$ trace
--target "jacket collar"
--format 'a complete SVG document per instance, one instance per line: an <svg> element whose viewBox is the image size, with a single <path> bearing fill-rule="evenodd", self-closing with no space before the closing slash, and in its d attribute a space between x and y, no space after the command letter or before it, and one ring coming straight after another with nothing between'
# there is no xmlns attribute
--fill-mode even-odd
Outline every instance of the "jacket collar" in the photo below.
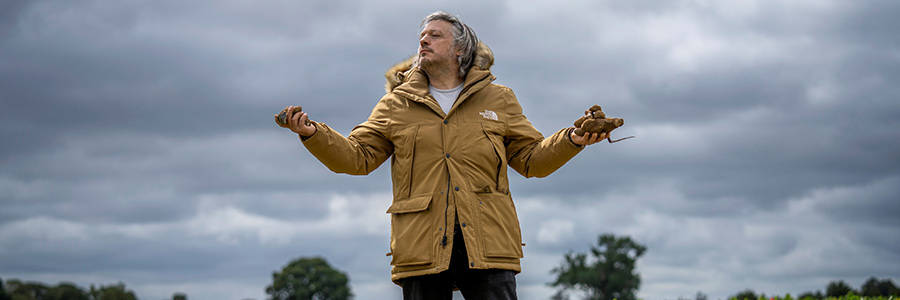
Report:
<svg viewBox="0 0 900 300"><path fill-rule="evenodd" d="M423 71L417 67L413 67L413 63L416 57L413 56L389 69L385 75L387 80L385 88L387 93L395 93L415 101L420 102L428 106L440 115L445 116L443 111L432 97L428 97L429 90L427 77ZM461 103L472 94L491 83L495 78L490 72L490 68L493 64L493 55L491 49L480 41L476 53L476 57L464 81L464 87L458 99L450 110L451 112Z"/></svg>

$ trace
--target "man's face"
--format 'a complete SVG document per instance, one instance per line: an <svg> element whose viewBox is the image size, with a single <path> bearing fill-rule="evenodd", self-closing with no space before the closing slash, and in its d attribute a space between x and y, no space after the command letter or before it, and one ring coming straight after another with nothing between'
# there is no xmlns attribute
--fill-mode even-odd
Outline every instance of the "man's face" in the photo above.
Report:
<svg viewBox="0 0 900 300"><path fill-rule="evenodd" d="M453 41L452 24L442 20L436 20L428 23L420 33L419 51L418 53L419 65L423 67L426 71L431 70L435 67L440 68L458 68L457 58L461 53L453 45Z"/></svg>

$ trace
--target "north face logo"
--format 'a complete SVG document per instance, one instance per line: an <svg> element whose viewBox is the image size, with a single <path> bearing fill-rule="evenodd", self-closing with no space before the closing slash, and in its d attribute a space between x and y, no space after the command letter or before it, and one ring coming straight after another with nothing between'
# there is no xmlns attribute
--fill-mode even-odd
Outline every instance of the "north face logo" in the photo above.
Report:
<svg viewBox="0 0 900 300"><path fill-rule="evenodd" d="M482 116L486 119L497 121L498 121L498 116L494 111L488 110L483 111L485 112L479 112L478 114Z"/></svg>

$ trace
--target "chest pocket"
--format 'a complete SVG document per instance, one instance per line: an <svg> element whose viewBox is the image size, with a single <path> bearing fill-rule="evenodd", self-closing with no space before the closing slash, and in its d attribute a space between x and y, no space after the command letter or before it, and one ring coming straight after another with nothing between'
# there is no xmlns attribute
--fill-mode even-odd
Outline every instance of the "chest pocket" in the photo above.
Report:
<svg viewBox="0 0 900 300"><path fill-rule="evenodd" d="M496 175L494 178L496 185L496 192L505 193L508 191L508 184L506 180L507 172L507 159L506 148L504 143L503 126L491 126L497 124L482 123L484 132L491 144L498 162L496 166Z"/></svg>
<svg viewBox="0 0 900 300"><path fill-rule="evenodd" d="M478 192L482 192L485 188L496 191L505 191L505 177L507 161L505 147L503 144L504 124L499 122L485 121L486 122L470 123L466 124L467 128L466 145L463 150L464 158L467 168L471 171L467 173L469 181Z"/></svg>
<svg viewBox="0 0 900 300"><path fill-rule="evenodd" d="M419 127L418 125L412 125L400 130L393 139L395 151L392 158L391 171L394 190L394 199L408 199L410 196L410 192L412 184L413 172L414 152L416 141L416 137Z"/></svg>

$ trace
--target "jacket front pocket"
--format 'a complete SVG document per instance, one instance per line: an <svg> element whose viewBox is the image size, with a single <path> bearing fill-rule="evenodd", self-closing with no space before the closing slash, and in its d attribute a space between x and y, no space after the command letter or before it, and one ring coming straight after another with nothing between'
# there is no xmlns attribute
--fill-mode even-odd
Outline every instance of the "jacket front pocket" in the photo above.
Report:
<svg viewBox="0 0 900 300"><path fill-rule="evenodd" d="M479 218L482 224L482 239L485 257L490 258L522 258L523 254L521 246L521 232L516 212L511 197L503 194L477 194L479 202L480 214Z"/></svg>
<svg viewBox="0 0 900 300"><path fill-rule="evenodd" d="M484 132L488 139L490 141L496 157L496 172L494 178L496 190L501 193L505 193L508 191L507 170L507 165L506 150L504 145L502 136L494 133L489 127L485 126L484 128Z"/></svg>
<svg viewBox="0 0 900 300"><path fill-rule="evenodd" d="M386 212L391 214L391 245L392 259L391 264L395 266L405 266L428 265L432 263L434 259L435 244L432 229L433 222L429 207L432 201L432 195L428 195L400 200L396 200Z"/></svg>
<svg viewBox="0 0 900 300"><path fill-rule="evenodd" d="M479 188L488 185L493 189L499 188L498 182L500 178L500 172L505 170L506 166L504 159L499 153L505 153L502 142L502 136L492 127L483 123L475 123L471 124L466 124L465 135L461 139L465 140L466 144L462 149L462 161L466 169L465 176L468 177L471 186Z"/></svg>
<svg viewBox="0 0 900 300"><path fill-rule="evenodd" d="M413 177L414 150L416 142L416 137L419 127L411 125L398 131L393 138L394 148L394 153L392 159L391 168L392 184L394 188L394 199L408 199L411 194L411 181Z"/></svg>

